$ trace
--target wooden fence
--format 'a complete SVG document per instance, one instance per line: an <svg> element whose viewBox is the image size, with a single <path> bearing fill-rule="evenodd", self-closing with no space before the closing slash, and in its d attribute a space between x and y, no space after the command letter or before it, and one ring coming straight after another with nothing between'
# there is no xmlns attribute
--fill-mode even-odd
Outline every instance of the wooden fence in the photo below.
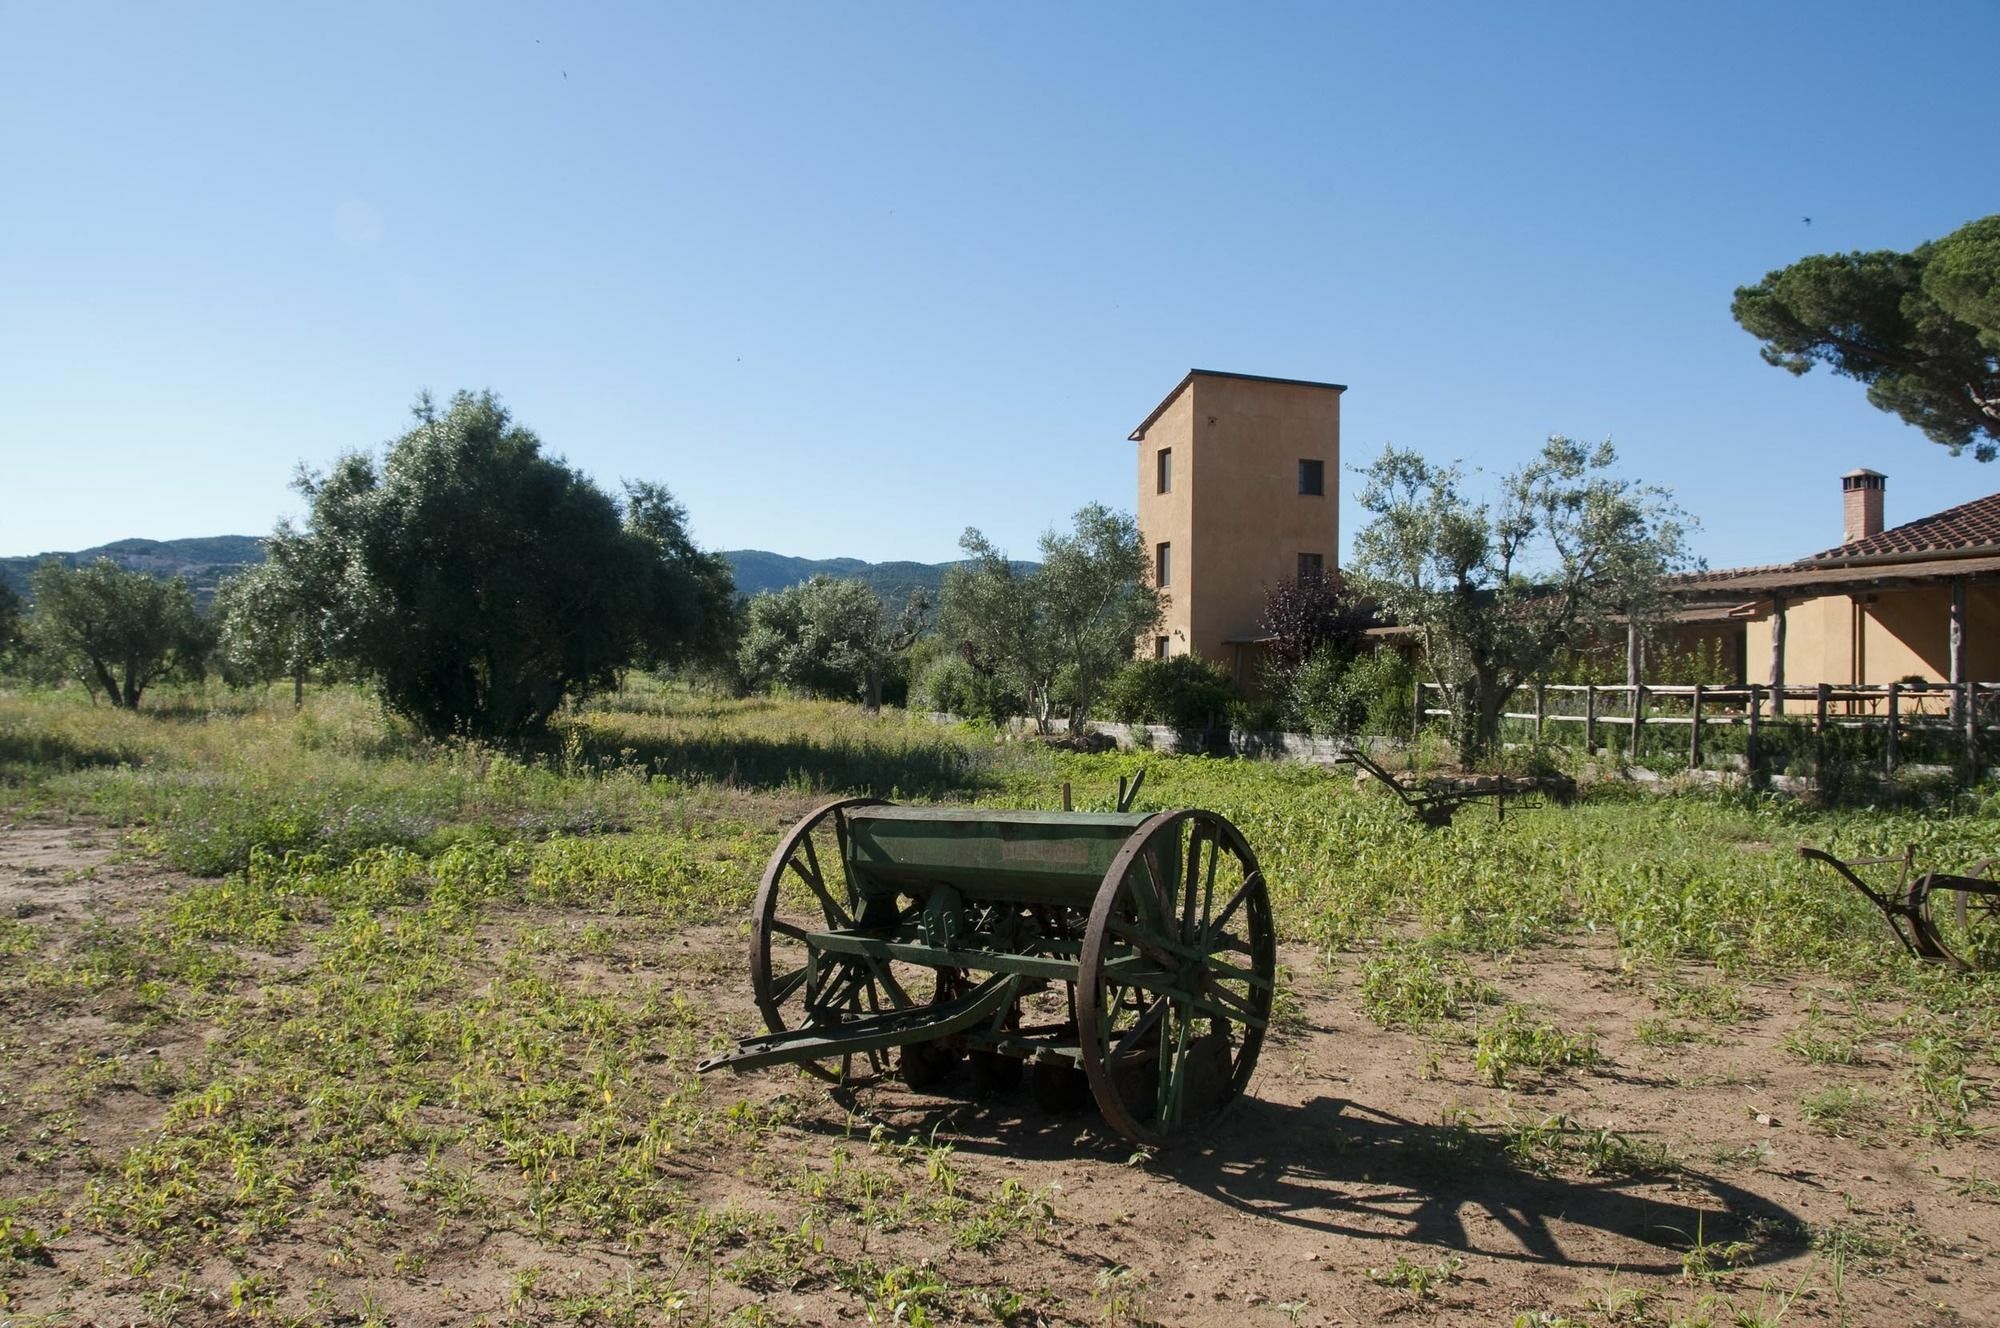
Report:
<svg viewBox="0 0 2000 1328"><path fill-rule="evenodd" d="M1767 724L1795 721L1808 726L1817 758L1823 756L1828 733L1860 729L1880 735L1884 770L1891 773L1903 762L1905 748L1915 738L1940 741L1970 766L1976 766L1982 749L2000 730L2000 683L1892 683L1884 685L1601 685L1537 683L1517 689L1509 698L1503 718L1531 723L1535 742L1561 741L1560 725L1580 725L1584 749L1597 752L1601 733L1622 728L1635 736L1654 726L1685 729L1688 767L1697 770L1703 766L1705 734L1715 727L1743 727L1745 768L1758 770ZM1418 682L1415 695L1416 724L1453 712L1430 701L1444 699L1437 684Z"/></svg>

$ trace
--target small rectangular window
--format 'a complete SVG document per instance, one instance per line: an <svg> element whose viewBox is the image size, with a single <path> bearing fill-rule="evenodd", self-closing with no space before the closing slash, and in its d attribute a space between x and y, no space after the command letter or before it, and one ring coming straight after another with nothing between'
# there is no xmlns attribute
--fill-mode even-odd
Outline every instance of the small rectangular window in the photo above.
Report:
<svg viewBox="0 0 2000 1328"><path fill-rule="evenodd" d="M1157 469L1157 492L1163 494L1170 493L1172 489L1172 454L1170 448L1161 448L1157 453L1156 461Z"/></svg>
<svg viewBox="0 0 2000 1328"><path fill-rule="evenodd" d="M1297 558L1297 575L1299 582L1308 584L1321 582L1323 575L1323 555L1316 553L1298 553Z"/></svg>
<svg viewBox="0 0 2000 1328"><path fill-rule="evenodd" d="M1169 637L1162 635L1155 638L1155 658L1163 660L1168 657L1169 649Z"/></svg>
<svg viewBox="0 0 2000 1328"><path fill-rule="evenodd" d="M1161 542L1156 547L1156 576L1155 583L1157 587L1164 588L1171 584L1172 563L1170 542Z"/></svg>
<svg viewBox="0 0 2000 1328"><path fill-rule="evenodd" d="M1317 496L1324 496L1324 462L1317 459L1300 459L1298 465L1298 491L1300 495Z"/></svg>

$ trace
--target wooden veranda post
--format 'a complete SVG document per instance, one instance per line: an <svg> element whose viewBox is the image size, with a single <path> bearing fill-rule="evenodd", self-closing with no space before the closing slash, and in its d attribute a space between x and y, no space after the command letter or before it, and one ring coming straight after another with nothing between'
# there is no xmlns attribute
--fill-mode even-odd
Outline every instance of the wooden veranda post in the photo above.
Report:
<svg viewBox="0 0 2000 1328"><path fill-rule="evenodd" d="M1746 741L1745 746L1746 776L1753 787L1757 786L1759 759L1759 740L1761 699L1759 686L1753 683L1748 685L1748 706L1746 716Z"/></svg>
<svg viewBox="0 0 2000 1328"><path fill-rule="evenodd" d="M1774 716L1781 715L1784 710L1785 659L1786 645L1786 602L1783 596L1774 595L1772 600L1771 665L1772 710Z"/></svg>
<svg viewBox="0 0 2000 1328"><path fill-rule="evenodd" d="M1969 673L1967 666L1967 610L1966 577L1953 577L1951 583L1949 626L1949 680L1953 690L1951 702L1952 727L1964 734L1965 758L1968 765L1973 761L1974 727L1968 717L1976 708L1970 704Z"/></svg>
<svg viewBox="0 0 2000 1328"><path fill-rule="evenodd" d="M1888 683L1885 716L1886 721L1884 742L1885 762L1885 774L1893 775L1898 759L1900 682Z"/></svg>

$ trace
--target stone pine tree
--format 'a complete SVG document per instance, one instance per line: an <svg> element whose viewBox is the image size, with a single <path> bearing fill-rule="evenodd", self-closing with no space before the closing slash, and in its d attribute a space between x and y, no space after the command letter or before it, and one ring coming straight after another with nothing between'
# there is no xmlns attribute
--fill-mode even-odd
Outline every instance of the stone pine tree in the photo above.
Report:
<svg viewBox="0 0 2000 1328"><path fill-rule="evenodd" d="M554 456L489 393L459 393L440 411L426 394L418 399L413 428L389 446L383 459L350 453L324 474L303 473L297 485L311 506L303 527L280 526L269 541L273 564L290 569L293 593L314 619L307 643L331 662L374 679L386 703L434 736L460 735L506 743L534 737L565 701L612 686L628 665L671 666L715 650L731 613L733 586L725 560L697 549L686 533L685 513L659 485L630 485L619 501Z"/></svg>
<svg viewBox="0 0 2000 1328"><path fill-rule="evenodd" d="M1357 536L1353 573L1387 619L1414 630L1422 647L1421 667L1444 694L1462 759L1476 761L1495 745L1507 696L1573 650L1584 649L1622 630L1624 621L1655 622L1664 608L1662 579L1688 564L1686 519L1664 490L1614 476L1616 456L1609 442L1592 447L1559 436L1550 438L1536 459L1502 479L1497 506L1475 502L1465 494L1460 467L1430 462L1414 452L1389 447L1365 471L1360 503L1372 518Z"/></svg>
<svg viewBox="0 0 2000 1328"><path fill-rule="evenodd" d="M1731 310L1738 323L1762 342L1765 361L1799 376L1818 365L1865 383L1871 404L1904 420L1956 455L1968 448L1983 462L2000 453L2000 213L1973 222L1907 253L1889 250L1808 256L1736 291Z"/></svg>

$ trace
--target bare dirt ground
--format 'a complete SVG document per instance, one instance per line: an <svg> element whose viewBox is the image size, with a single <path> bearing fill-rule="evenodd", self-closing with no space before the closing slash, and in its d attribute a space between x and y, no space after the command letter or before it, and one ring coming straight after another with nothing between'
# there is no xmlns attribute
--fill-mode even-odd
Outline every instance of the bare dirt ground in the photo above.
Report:
<svg viewBox="0 0 2000 1328"><path fill-rule="evenodd" d="M1862 1047L1858 1064L1812 1065L1784 1048L1810 1008L1840 995L1826 979L1791 976L1745 985L1735 1023L1684 1022L1690 1041L1661 1040L1662 1009L1607 939L1587 938L1474 966L1501 995L1597 1035L1601 1065L1502 1089L1481 1080L1462 1032L1387 1032L1361 1014L1355 957L1287 953L1295 999L1246 1099L1206 1138L1147 1162L1080 1113L1049 1115L1023 1089L979 1100L967 1085L923 1095L886 1080L837 1091L780 1070L710 1082L706 1092L793 1111L752 1150L663 1157L662 1178L708 1206L737 1205L795 1223L796 1192L773 1179L885 1139L949 1143L966 1189L991 1193L1009 1179L1046 1193L1055 1215L1037 1234L976 1253L920 1221L874 1226L854 1214L821 1232L824 1246L783 1280L708 1277L692 1301L635 1305L628 1321L858 1322L863 1304L828 1268L860 1257L931 1268L954 1288L1008 1286L1024 1297L1016 1323L1363 1324L1393 1320L1464 1324L1762 1323L2000 1324L2000 1199L1993 1146L1981 1139L1938 1145L1902 1128L1837 1135L1806 1120L1801 1100L1843 1082L1893 1104L1904 1089L1891 1050ZM196 1057L208 1033L96 1000L44 1020L0 990L0 1202L66 1209L68 1231L45 1229L47 1252L22 1256L6 1286L19 1322L222 1322L253 1317L415 1323L613 1321L565 1311L562 1292L641 1274L699 1282L681 1250L554 1240L510 1224L442 1220L411 1198L406 1181L423 1167L488 1165L490 1184L508 1184L491 1160L397 1156L369 1163L360 1180L388 1216L373 1238L301 1222L230 1264L216 1258L182 1271L184 1296L149 1300L127 1243L92 1228L85 1189L166 1119L167 1097L134 1087L131 1063ZM186 879L121 855L113 833L84 823L34 822L0 828L0 921L136 927ZM734 1036L755 1028L734 924L661 937L643 935L563 971L566 980L603 991L683 993L711 1031ZM494 946L521 927L582 927L559 910L525 910L494 923ZM248 1267L280 1288L275 1301L232 1301ZM933 1321L992 1321L961 1297L932 1310ZM1620 1166L1619 1149L1666 1149L1670 1167ZM274 981L297 958L267 957ZM253 976L240 998L262 999Z"/></svg>

